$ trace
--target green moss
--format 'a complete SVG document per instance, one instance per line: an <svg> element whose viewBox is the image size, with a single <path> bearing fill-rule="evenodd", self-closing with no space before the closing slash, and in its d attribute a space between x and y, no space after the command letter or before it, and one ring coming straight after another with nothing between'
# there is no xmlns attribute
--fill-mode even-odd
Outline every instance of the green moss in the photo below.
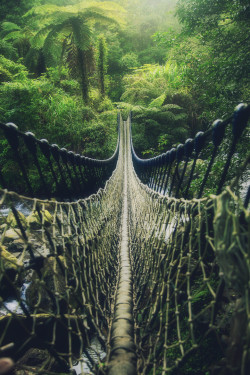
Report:
<svg viewBox="0 0 250 375"><path fill-rule="evenodd" d="M42 224L42 222L38 213L39 212L33 212L28 216L27 221L27 222L31 229L40 229ZM46 210L42 211L41 212L42 216L44 219L44 224L45 226L49 226L52 224L53 220L52 215Z"/></svg>
<svg viewBox="0 0 250 375"><path fill-rule="evenodd" d="M7 216L6 222L9 226L14 227L12 228L18 227L17 221L13 213L14 212L9 212L8 217ZM19 219L23 227L25 228L27 227L27 223L26 218L22 212L17 211Z"/></svg>
<svg viewBox="0 0 250 375"><path fill-rule="evenodd" d="M18 270L23 264L22 262L18 260L15 256L8 252L5 247L0 245L0 262L1 268L3 268L5 270L13 270L18 271Z"/></svg>

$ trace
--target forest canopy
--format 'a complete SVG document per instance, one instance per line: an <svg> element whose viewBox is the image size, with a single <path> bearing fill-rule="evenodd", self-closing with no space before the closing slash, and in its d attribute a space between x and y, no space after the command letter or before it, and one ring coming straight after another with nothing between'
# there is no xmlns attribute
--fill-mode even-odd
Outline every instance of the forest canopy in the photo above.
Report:
<svg viewBox="0 0 250 375"><path fill-rule="evenodd" d="M105 158L112 154L116 143L116 119L117 107L121 109L125 117L131 109L134 114L133 134L136 150L141 156L146 157L162 152L192 136L199 130L205 130L215 118L227 116L239 102L249 102L250 16L250 5L248 0L139 0L96 1L62 0L1 0L0 9L0 122L15 122L22 131L31 130L40 138L45 137L61 146L91 156Z"/></svg>

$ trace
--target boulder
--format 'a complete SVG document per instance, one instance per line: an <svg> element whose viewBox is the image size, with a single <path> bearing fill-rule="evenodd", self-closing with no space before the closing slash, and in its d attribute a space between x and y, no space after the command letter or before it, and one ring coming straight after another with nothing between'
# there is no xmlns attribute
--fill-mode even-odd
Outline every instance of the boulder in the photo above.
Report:
<svg viewBox="0 0 250 375"><path fill-rule="evenodd" d="M37 370L43 368L45 374L47 371L59 373L63 374L68 373L68 367L67 363L62 360L59 364L56 359L52 357L48 351L43 349L35 348L30 348L24 355L16 364L15 373L17 375L34 375L34 369ZM30 371L29 369L30 366Z"/></svg>
<svg viewBox="0 0 250 375"><path fill-rule="evenodd" d="M12 211L10 211L6 219L6 222L10 227L14 228L18 227L17 221ZM27 223L26 218L22 212L18 211L17 211L19 219L24 229L28 228L27 227Z"/></svg>
<svg viewBox="0 0 250 375"><path fill-rule="evenodd" d="M29 227L36 230L41 229L42 224L38 212L36 211L37 212L32 212L27 218L27 222ZM51 226L53 219L52 215L46 210L42 211L41 212L44 218L44 225L47 227Z"/></svg>
<svg viewBox="0 0 250 375"><path fill-rule="evenodd" d="M31 310L38 304L40 306L36 306L38 312L43 312L44 310L47 312L54 312L55 307L51 298L46 290L47 289L52 292L52 294L58 293L62 298L62 303L66 292L65 287L65 277L55 258L45 258L44 261L43 267L41 268L42 280L40 280L36 272L34 272L31 282L26 292L26 297L27 303ZM64 257L59 256L61 263L64 263Z"/></svg>
<svg viewBox="0 0 250 375"><path fill-rule="evenodd" d="M16 296L16 293L19 287L20 279L20 269L23 265L22 261L18 260L15 256L6 250L5 246L0 245L0 262L1 278L0 291L0 295L4 300L12 296Z"/></svg>
<svg viewBox="0 0 250 375"><path fill-rule="evenodd" d="M4 239L3 242L7 244L11 243L16 240L22 240L21 230L12 228L6 231L4 235Z"/></svg>
<svg viewBox="0 0 250 375"><path fill-rule="evenodd" d="M2 263L2 267L6 270L11 270L18 271L19 267L23 266L23 263L19 260L12 254L8 251L7 251L5 246L0 245L0 262Z"/></svg>
<svg viewBox="0 0 250 375"><path fill-rule="evenodd" d="M12 242L10 243L8 247L8 251L12 253L21 252L22 252L25 246L25 242L20 238L16 239Z"/></svg>

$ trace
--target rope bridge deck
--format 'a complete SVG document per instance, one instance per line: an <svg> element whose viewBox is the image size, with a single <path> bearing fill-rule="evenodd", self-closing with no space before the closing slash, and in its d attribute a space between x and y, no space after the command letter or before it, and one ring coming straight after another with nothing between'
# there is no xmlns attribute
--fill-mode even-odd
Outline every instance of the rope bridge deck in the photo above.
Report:
<svg viewBox="0 0 250 375"><path fill-rule="evenodd" d="M1 137L6 140L6 160L0 163L0 315L0 352L2 359L11 358L13 362L6 360L6 375L9 367L15 375L87 373L116 375L135 374L218 374L247 375L250 363L250 273L248 192L242 200L238 194L242 176L246 179L249 157L243 164L238 152L239 141L248 137L247 123L250 111L248 106L240 105L230 119L216 121L211 129L158 157L146 160L139 159L134 150L131 133L131 117L125 122L118 116L119 132L117 149L111 159L100 161L83 157L36 138L30 133L22 134L14 124L0 125ZM238 173L232 182L232 172L236 168ZM233 134L228 129L232 122ZM7 164L12 154L13 161Z"/></svg>

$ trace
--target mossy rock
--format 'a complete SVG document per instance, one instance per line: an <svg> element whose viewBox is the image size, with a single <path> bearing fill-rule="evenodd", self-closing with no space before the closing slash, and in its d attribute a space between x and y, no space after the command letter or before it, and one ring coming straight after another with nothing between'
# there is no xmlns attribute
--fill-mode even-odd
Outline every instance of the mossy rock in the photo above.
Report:
<svg viewBox="0 0 250 375"><path fill-rule="evenodd" d="M19 238L15 239L14 240L14 241L9 244L8 247L8 251L12 253L16 252L20 252L19 253L23 251L25 246L25 243L23 239Z"/></svg>
<svg viewBox="0 0 250 375"><path fill-rule="evenodd" d="M34 368L38 369L43 368L44 372L49 371L57 372L61 374L68 372L68 367L66 363L63 365L63 361L59 364L56 359L52 357L48 351L36 348L30 348L24 355L16 364L16 368L15 375L34 375ZM20 368L24 367L22 366L26 366L25 370ZM30 371L28 370L30 366Z"/></svg>
<svg viewBox="0 0 250 375"><path fill-rule="evenodd" d="M33 229L41 229L42 225L42 222L39 216L38 212L32 212L27 218L27 222L30 228ZM49 211L45 210L43 211L41 211L41 213L44 218L44 223L45 227L47 227L51 226L53 222L53 218Z"/></svg>
<svg viewBox="0 0 250 375"><path fill-rule="evenodd" d="M22 239L22 235L20 230L18 229L10 228L12 229L8 229L4 234L4 243L10 243L16 240Z"/></svg>
<svg viewBox="0 0 250 375"><path fill-rule="evenodd" d="M14 256L14 255L7 251L5 246L1 246L0 244L0 264L2 269L2 267L6 270L11 270L18 271L18 270L22 265L23 267L23 263Z"/></svg>
<svg viewBox="0 0 250 375"><path fill-rule="evenodd" d="M18 227L17 221L13 213L13 212L10 211L6 219L6 223L11 227L14 228ZM28 228L27 227L27 223L25 215L21 212L19 211L17 211L20 222L24 229Z"/></svg>
<svg viewBox="0 0 250 375"><path fill-rule="evenodd" d="M37 307L39 312L53 312L54 308L53 303L46 289L47 289L53 293L53 296L57 292L61 297L65 296L65 278L59 265L55 258L48 258L44 260L44 264L41 269L42 279L41 281L36 273L34 273L30 284L26 292L27 303L32 310L37 303L38 305ZM58 256L62 264L64 263L64 256Z"/></svg>
<svg viewBox="0 0 250 375"><path fill-rule="evenodd" d="M11 296L16 296L17 289L19 288L20 279L20 275L19 270L24 264L19 260L12 254L6 250L5 246L0 245L0 270L1 278L0 291L0 295L3 299L7 299Z"/></svg>

